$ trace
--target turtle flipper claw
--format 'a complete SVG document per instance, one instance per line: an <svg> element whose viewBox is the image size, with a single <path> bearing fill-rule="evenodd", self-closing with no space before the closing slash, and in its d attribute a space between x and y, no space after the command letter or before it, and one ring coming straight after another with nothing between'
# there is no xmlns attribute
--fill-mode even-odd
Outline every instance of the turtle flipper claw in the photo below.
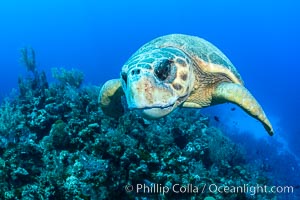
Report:
<svg viewBox="0 0 300 200"><path fill-rule="evenodd" d="M98 101L103 112L105 114L112 117L117 118L123 115L125 111L123 106L122 103L121 98L124 94L121 84L120 80L118 79L114 79L107 81L102 87L100 91L100 92Z"/></svg>

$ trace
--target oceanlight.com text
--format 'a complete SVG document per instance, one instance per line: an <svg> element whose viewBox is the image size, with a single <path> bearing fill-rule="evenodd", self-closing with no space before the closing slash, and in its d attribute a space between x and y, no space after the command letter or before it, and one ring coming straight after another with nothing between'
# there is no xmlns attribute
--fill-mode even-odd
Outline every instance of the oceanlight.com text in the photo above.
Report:
<svg viewBox="0 0 300 200"><path fill-rule="evenodd" d="M126 185L124 190L127 192L134 192L138 194L166 194L170 193L185 194L193 194L210 193L214 194L219 193L229 194L230 193L244 193L252 196L257 194L270 193L293 193L294 191L293 186L276 186L256 185L252 185L244 184L240 186L230 186L214 184L204 184L200 186L189 184L186 185L174 184L171 186L167 186L165 185L152 183L151 185L146 184Z"/></svg>

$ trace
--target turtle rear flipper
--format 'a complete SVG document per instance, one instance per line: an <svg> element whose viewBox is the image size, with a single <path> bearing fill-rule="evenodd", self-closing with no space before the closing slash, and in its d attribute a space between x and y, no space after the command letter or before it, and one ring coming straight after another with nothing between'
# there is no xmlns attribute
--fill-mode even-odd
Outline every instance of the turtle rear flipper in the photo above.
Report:
<svg viewBox="0 0 300 200"><path fill-rule="evenodd" d="M102 87L100 91L100 92L98 101L103 112L105 114L112 117L117 118L123 115L124 113L124 108L122 104L121 98L124 94L121 84L120 80L118 79L114 79L107 81Z"/></svg>
<svg viewBox="0 0 300 200"><path fill-rule="evenodd" d="M244 110L251 116L255 118L261 122L271 137L274 133L272 126L265 114L263 110L259 104L256 100L246 88L241 85L233 83L224 82L224 83L219 84L215 89L213 95L213 104L223 103L226 102L230 102L235 104L239 106Z"/></svg>

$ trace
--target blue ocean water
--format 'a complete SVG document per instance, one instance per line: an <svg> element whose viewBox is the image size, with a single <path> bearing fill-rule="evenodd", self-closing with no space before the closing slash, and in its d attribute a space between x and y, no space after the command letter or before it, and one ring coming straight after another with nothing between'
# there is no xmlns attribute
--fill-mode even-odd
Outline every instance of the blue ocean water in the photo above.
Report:
<svg viewBox="0 0 300 200"><path fill-rule="evenodd" d="M180 33L199 36L213 43L225 53L237 68L244 80L246 86L261 104L273 124L275 131L275 137L279 137L294 155L300 155L299 105L300 101L299 77L300 15L300 3L295 0L289 0L243 1L239 0L223 1L219 0L211 1L194 1L190 0L182 1L172 0L160 1L156 0L148 1L125 1L67 0L63 1L55 0L49 1L25 0L0 1L0 93L1 97L10 92L12 88L17 88L17 80L19 75L26 74L26 70L19 62L20 54L19 49L25 46L31 46L36 50L38 67L46 71L50 79L52 67L76 68L85 73L85 82L98 85L103 84L106 80L119 77L119 73L122 66L126 61L140 46L156 37L172 33ZM254 134L259 137L268 137L261 125L238 109L235 113L230 111L231 105L225 105L202 111L212 116L216 115L221 119L222 126L234 124L240 129Z"/></svg>

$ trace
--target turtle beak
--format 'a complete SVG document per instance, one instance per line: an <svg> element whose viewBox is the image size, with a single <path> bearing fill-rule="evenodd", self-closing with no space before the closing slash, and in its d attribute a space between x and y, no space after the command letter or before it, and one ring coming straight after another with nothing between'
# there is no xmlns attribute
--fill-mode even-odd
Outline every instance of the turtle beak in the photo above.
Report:
<svg viewBox="0 0 300 200"><path fill-rule="evenodd" d="M170 90L166 87L158 82L153 75L153 74L147 71L143 71L140 69L139 73L133 72L128 73L127 86L125 89L126 98L129 109L139 110L144 117L153 119L154 118L159 118L164 116L170 113L173 109L176 99L173 94L172 90Z"/></svg>

